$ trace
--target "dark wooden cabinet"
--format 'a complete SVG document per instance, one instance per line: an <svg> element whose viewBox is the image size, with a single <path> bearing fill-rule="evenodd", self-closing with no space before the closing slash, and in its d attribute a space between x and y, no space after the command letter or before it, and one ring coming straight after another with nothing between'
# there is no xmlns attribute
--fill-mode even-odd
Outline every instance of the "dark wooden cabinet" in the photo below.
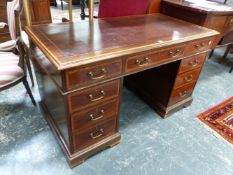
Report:
<svg viewBox="0 0 233 175"><path fill-rule="evenodd" d="M202 26L218 31L220 33L215 39L213 44L213 48L218 44L224 44L228 43L233 42L233 37L230 38L224 42L220 42L222 38L233 30L233 9L229 6L225 6L226 8L225 10L221 10L202 7L195 5L191 2L186 1L182 0L162 0L161 5L161 13L174 17L193 23ZM223 7L224 9L224 5L220 4L218 5Z"/></svg>
<svg viewBox="0 0 233 175"><path fill-rule="evenodd" d="M0 21L3 22L7 22L7 0L0 0Z"/></svg>
<svg viewBox="0 0 233 175"><path fill-rule="evenodd" d="M4 22L7 23L7 0L0 0L0 22ZM8 27L0 29L0 43L3 42L10 40L10 36Z"/></svg>
<svg viewBox="0 0 233 175"><path fill-rule="evenodd" d="M30 9L32 21L33 24L42 24L51 23L52 21L50 7L50 0L30 0Z"/></svg>

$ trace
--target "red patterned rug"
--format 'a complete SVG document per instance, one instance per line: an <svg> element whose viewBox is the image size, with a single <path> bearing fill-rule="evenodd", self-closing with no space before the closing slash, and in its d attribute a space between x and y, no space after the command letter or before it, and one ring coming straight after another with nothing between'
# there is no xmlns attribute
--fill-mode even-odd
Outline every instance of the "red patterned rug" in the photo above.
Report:
<svg viewBox="0 0 233 175"><path fill-rule="evenodd" d="M233 144L233 97L232 97L227 100L216 106L198 115L198 119L211 128L219 134L226 140Z"/></svg>

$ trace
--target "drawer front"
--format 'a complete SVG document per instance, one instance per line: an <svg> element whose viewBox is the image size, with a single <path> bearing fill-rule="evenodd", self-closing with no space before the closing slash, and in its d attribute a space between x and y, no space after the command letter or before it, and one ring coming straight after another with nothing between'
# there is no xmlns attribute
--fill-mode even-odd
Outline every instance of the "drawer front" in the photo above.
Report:
<svg viewBox="0 0 233 175"><path fill-rule="evenodd" d="M166 50L161 52L160 55L161 59L170 59L168 60L178 58L184 56L184 54L185 46L179 46L181 47L177 47L169 49Z"/></svg>
<svg viewBox="0 0 233 175"><path fill-rule="evenodd" d="M99 105L91 108L88 108L87 110L76 113L71 116L72 120L72 130L76 132L78 132L84 128L91 127L92 127L100 122L109 118L116 117L118 114L118 99L113 99L115 100L108 101L104 104Z"/></svg>
<svg viewBox="0 0 233 175"><path fill-rule="evenodd" d="M172 105L187 98L191 96L194 88L195 87L195 83L193 83L193 84L181 87L181 88L174 90L173 91L170 98L169 103L169 105Z"/></svg>
<svg viewBox="0 0 233 175"><path fill-rule="evenodd" d="M110 78L121 74L122 68L122 61L120 60L116 60L118 61L105 63L95 66L97 65L81 68L79 69L75 68L77 69L68 70L65 75L66 77L66 81L67 89L71 89L77 87L90 83L101 81L107 78Z"/></svg>
<svg viewBox="0 0 233 175"><path fill-rule="evenodd" d="M117 97L119 94L120 80L115 80L113 81L99 85L94 87L88 88L84 90L73 93L68 96L68 103L70 112L74 112L84 108L87 107L98 104L99 103L114 97Z"/></svg>
<svg viewBox="0 0 233 175"><path fill-rule="evenodd" d="M198 53L199 52L206 51L210 49L213 43L211 39L206 39L208 40L205 40L194 42L190 44L186 47L186 54Z"/></svg>
<svg viewBox="0 0 233 175"><path fill-rule="evenodd" d="M155 54L147 55L143 55L131 57L126 59L126 70L124 71L128 72L140 70L144 69L151 66L155 63L161 60L158 53L153 53Z"/></svg>
<svg viewBox="0 0 233 175"><path fill-rule="evenodd" d="M153 53L144 55L136 56L131 57L126 59L126 65L125 72L130 72L145 69L153 66L156 64L164 63L164 62L172 60L183 56L184 54L185 47L183 46L179 46L181 47L176 47L169 49L163 51L159 53Z"/></svg>
<svg viewBox="0 0 233 175"><path fill-rule="evenodd" d="M77 151L96 143L99 141L100 141L108 136L109 136L115 133L116 131L116 119L113 119L105 121L100 124L95 126L94 128L89 128L91 129L84 130L78 134L73 135L75 151Z"/></svg>
<svg viewBox="0 0 233 175"><path fill-rule="evenodd" d="M177 76L174 88L176 89L180 87L184 86L191 83L195 83L197 80L199 76L201 69L202 68L200 68L184 73L180 74Z"/></svg>
<svg viewBox="0 0 233 175"><path fill-rule="evenodd" d="M206 55L206 53L202 53L204 54L197 55L189 58L187 58L181 61L181 64L179 69L179 73L181 73L186 72L191 70L202 66L205 61Z"/></svg>

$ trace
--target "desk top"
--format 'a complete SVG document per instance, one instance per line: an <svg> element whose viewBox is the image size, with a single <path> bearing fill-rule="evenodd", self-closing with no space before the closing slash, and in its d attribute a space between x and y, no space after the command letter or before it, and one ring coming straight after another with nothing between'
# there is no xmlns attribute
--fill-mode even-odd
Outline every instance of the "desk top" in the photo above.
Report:
<svg viewBox="0 0 233 175"><path fill-rule="evenodd" d="M190 41L206 37L209 37L218 34L216 31L205 28L170 17L160 14L154 14L152 15L148 15L125 17L120 17L108 19L100 19L90 22L86 21L74 23L65 23L41 25L26 27L26 31L30 38L42 51L55 66L60 70L108 59L123 56L134 53L150 50Z"/></svg>
<svg viewBox="0 0 233 175"><path fill-rule="evenodd" d="M223 15L226 14L233 14L233 7L223 4L211 1L203 0L163 0L162 3L166 3L171 4L175 6L178 6L183 8L186 9L196 12L206 14L210 14L208 13L215 14Z"/></svg>

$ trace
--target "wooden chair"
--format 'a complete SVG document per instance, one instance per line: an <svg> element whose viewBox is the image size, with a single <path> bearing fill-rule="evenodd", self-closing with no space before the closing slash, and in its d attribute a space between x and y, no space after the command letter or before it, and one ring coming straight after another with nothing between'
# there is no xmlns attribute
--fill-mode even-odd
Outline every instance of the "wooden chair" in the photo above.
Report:
<svg viewBox="0 0 233 175"><path fill-rule="evenodd" d="M34 1L29 1L29 8L31 19L31 21L33 25L44 24L52 23L51 11L50 10L50 1L46 0L32 0ZM28 68L30 78L31 78L32 83L32 87L34 86L34 82L31 65L30 62L31 53L30 52L30 42L26 33L24 32L23 28L26 24L25 19L25 17L23 13L22 14L20 17L22 25L21 36L23 43L23 47L25 54L26 52L25 62Z"/></svg>
<svg viewBox="0 0 233 175"><path fill-rule="evenodd" d="M9 28L11 28L14 33L11 35L16 37L15 41L18 54L4 50L0 52L0 91L4 90L13 86L21 82L22 82L26 89L30 97L33 104L36 105L36 103L33 96L27 81L26 75L26 69L24 61L25 60L24 58L25 54L22 47L22 43L20 39L20 27L19 14L22 8L21 9L20 1L18 0L14 0L9 6L10 10L11 8L11 13L9 13L8 18L8 22Z"/></svg>
<svg viewBox="0 0 233 175"><path fill-rule="evenodd" d="M1 26L4 27L8 26L6 27L9 29L11 40L1 43L0 44L0 51L10 51L17 52L16 47L17 40L16 33L15 19L15 15L14 13L16 9L15 8L18 4L19 1L13 0L15 1L9 2L7 4L7 23L1 22ZM25 57L25 62L28 68L29 74L30 77L32 82L32 86L34 86L34 82L32 72L31 66L29 61L28 57ZM27 53L26 55L28 55Z"/></svg>
<svg viewBox="0 0 233 175"><path fill-rule="evenodd" d="M233 52L233 44L229 44L231 45L228 45L224 54L224 55L219 62L221 63L226 60L227 57L229 53L232 54ZM233 66L232 65L229 72L230 74L233 70Z"/></svg>
<svg viewBox="0 0 233 175"><path fill-rule="evenodd" d="M98 16L98 18L114 17L121 16L138 15L142 14L146 14L150 3L150 0L136 0L138 1L132 0L120 0L116 1L112 0L100 0Z"/></svg>
<svg viewBox="0 0 233 175"><path fill-rule="evenodd" d="M231 53L232 55L233 51L233 31L226 31L223 37L219 43L220 47L226 46L226 49L223 56L219 61L219 63L221 63L225 61L229 53ZM231 73L233 71L233 67L232 67L229 72Z"/></svg>

